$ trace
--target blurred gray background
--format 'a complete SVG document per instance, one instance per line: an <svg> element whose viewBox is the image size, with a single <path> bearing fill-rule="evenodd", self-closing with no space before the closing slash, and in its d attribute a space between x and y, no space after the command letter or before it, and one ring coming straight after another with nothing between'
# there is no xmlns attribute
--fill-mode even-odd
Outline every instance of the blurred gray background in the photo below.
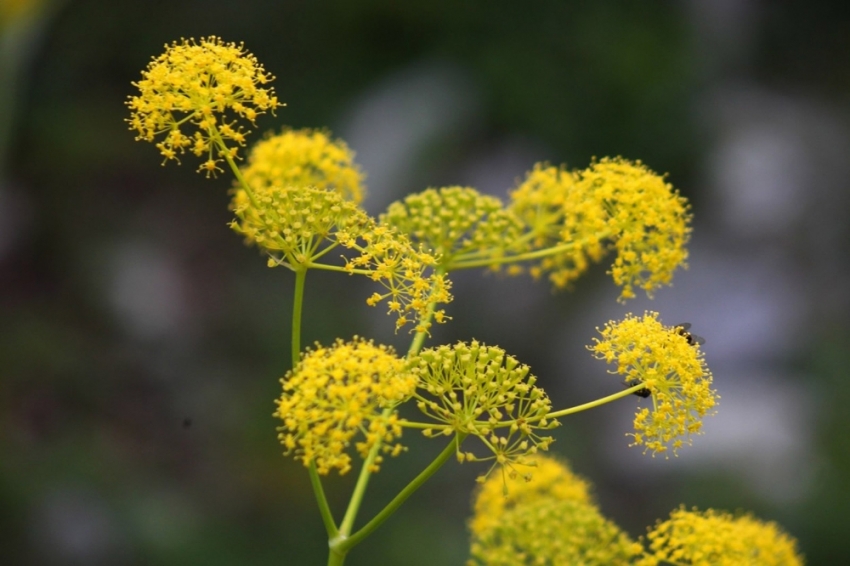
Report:
<svg viewBox="0 0 850 566"><path fill-rule="evenodd" d="M326 127L349 142L367 175L369 212L377 214L395 199L430 186L465 184L502 197L537 160L584 168L595 155L640 159L668 177L694 205L695 226L690 263L655 299L616 304L618 291L599 265L566 293L553 293L547 283L468 272L454 277L453 321L438 329L430 344L476 339L499 345L531 366L557 407L571 406L616 391L622 386L585 349L598 326L627 312L658 310L666 324L688 321L706 341L704 349L722 398L718 415L677 459L652 458L626 446L637 397L565 419L552 449L593 482L603 511L636 537L678 505L748 510L779 523L798 538L810 564L850 564L847 519L850 508L850 233L850 3L740 0L539 2L418 0L298 1L31 0L32 12L18 12L25 0L0 0L0 563L14 565L308 565L325 563L326 542L304 467L281 454L271 413L287 365L292 274L274 269L227 228L229 176L209 181L194 172L194 161L161 167L158 153L127 130L125 101L150 59L176 38L214 34L245 44L277 79L274 86L287 107L260 119L253 139L279 126ZM351 554L346 564L460 565L466 557L469 501L480 466L449 463L382 528ZM406 350L410 335L393 333L393 319L365 305L370 283L332 273L309 274L303 342L364 334ZM371 484L362 517L373 514L443 447L410 433L410 452L387 463ZM326 481L330 500L340 515L355 475Z"/></svg>

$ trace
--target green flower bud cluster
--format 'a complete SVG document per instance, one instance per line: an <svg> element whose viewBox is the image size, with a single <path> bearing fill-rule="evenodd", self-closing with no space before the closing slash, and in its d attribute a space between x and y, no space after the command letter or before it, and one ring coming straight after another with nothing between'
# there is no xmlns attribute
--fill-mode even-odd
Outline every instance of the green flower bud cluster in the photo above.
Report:
<svg viewBox="0 0 850 566"><path fill-rule="evenodd" d="M483 195L473 188L453 186L437 189L429 189L409 196L403 200L390 205L382 220L408 235L415 244L421 244L437 256L441 265L449 267L457 256L500 257L504 255L507 246L511 246L520 239L523 229L522 222L506 210L499 198Z"/></svg>
<svg viewBox="0 0 850 566"><path fill-rule="evenodd" d="M344 199L340 193L310 186L276 186L250 193L243 189L234 189L231 207L237 218L229 224L235 231L245 236L246 242L255 244L266 250L271 255L270 266L285 265L291 267L307 265L338 245L352 247L355 239L363 234L371 225L371 219L354 203Z"/></svg>
<svg viewBox="0 0 850 566"><path fill-rule="evenodd" d="M446 426L439 427L442 434L460 433L477 436L493 455L486 457L478 457L471 453L457 453L460 461L493 461L493 467L499 465L512 469L517 465L527 464L529 458L540 450L546 450L553 441L552 437L539 435L540 431L551 430L559 425L557 420L546 418L551 409L550 400L543 390L535 385L536 378L529 373L529 368L497 347L489 347L475 341L423 350L408 361L409 371L418 377L419 383L415 396L418 409L428 417ZM436 428L423 431L428 436L437 435Z"/></svg>

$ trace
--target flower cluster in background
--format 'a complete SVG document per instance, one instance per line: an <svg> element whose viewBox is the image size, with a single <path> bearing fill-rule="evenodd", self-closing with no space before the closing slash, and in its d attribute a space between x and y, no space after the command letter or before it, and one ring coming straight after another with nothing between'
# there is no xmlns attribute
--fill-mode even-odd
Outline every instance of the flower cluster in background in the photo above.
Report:
<svg viewBox="0 0 850 566"><path fill-rule="evenodd" d="M539 456L537 460L538 469L530 479L493 476L482 485L474 501L474 513L468 525L472 535L469 566L512 566L556 564L616 565L628 563L642 553L642 548L612 522L605 518L590 495L587 482L575 476L565 464L551 458Z"/></svg>

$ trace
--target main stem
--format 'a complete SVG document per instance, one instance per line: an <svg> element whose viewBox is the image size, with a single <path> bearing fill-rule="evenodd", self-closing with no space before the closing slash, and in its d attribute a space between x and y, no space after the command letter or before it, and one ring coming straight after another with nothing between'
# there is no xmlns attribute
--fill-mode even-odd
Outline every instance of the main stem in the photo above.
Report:
<svg viewBox="0 0 850 566"><path fill-rule="evenodd" d="M293 305L291 337L291 356L293 369L297 366L300 360L300 344L303 298L307 269L303 267L295 270L295 285ZM310 478L321 516L329 538L335 537L339 534L330 509L315 463L311 462L309 469Z"/></svg>
<svg viewBox="0 0 850 566"><path fill-rule="evenodd" d="M439 455L386 506L370 521L352 536L331 541L331 555L335 550L345 553L368 536L393 514L402 504L438 470L442 467L457 450L459 446L465 438L467 434L457 434L453 440L449 443ZM329 561L328 566L333 564Z"/></svg>
<svg viewBox="0 0 850 566"><path fill-rule="evenodd" d="M451 454L450 448L456 447L463 437L454 440L437 458L432 464L416 478L371 521L353 536L349 537L361 504L372 473L372 465L380 450L380 442L374 444L363 464L345 514L336 536L331 536L329 541L330 551L327 566L342 566L348 551L367 536L382 523L420 486L443 465ZM420 331L415 334L408 352L408 357L417 354L421 348L427 335L427 331ZM424 322L429 323L436 309L436 302L430 301ZM384 410L383 416L389 416L395 407L389 407ZM437 274L442 275L445 271L438 267Z"/></svg>

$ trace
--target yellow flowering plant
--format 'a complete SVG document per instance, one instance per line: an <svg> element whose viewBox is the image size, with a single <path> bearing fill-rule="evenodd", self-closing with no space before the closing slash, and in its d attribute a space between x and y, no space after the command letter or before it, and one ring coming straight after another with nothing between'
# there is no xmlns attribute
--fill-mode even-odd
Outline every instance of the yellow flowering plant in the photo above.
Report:
<svg viewBox="0 0 850 566"><path fill-rule="evenodd" d="M614 365L625 386L608 396L560 409L561 399L550 399L528 367L501 348L474 340L424 348L433 324L451 320L444 309L451 300L449 274L460 269L482 268L548 278L556 288L568 288L595 262L614 252L608 273L621 289L620 302L633 297L637 288L650 294L671 282L674 271L686 262L691 216L687 202L665 179L640 162L617 157L600 159L581 171L537 163L504 201L468 187L431 188L390 205L384 214L373 218L360 205L366 193L352 149L325 130L288 130L268 135L250 148L242 167L237 162L257 117L282 106L269 83L274 79L243 46L210 37L173 42L149 64L129 101L129 125L139 139L154 143L166 162L190 153L201 159L199 171L215 177L226 165L233 174L231 228L267 256L268 266L292 271L295 280L291 334L292 367L284 377L274 413L283 450L306 466L328 537L328 566L342 566L349 552L372 533L453 456L460 463L484 462L475 499L469 565L628 564L800 564L793 540L774 525L722 513L678 510L636 542L600 512L586 481L574 475L565 463L545 455L554 441L548 434L566 416L634 395L646 400L636 413L631 443L652 454L674 455L700 433L703 419L713 414L719 398L699 345L682 326L665 326L654 311L607 324L589 347L593 356ZM395 329L410 328L411 343L405 355L360 336L302 350L301 323L307 272L316 269L370 278L378 287L365 301L370 305L382 303L395 318ZM384 457L405 453L401 438L405 429L420 430L427 438L448 439L441 453L372 518L357 527L357 518L371 477L385 466ZM345 475L357 465L362 460L347 508L339 521L326 499L323 483L332 471ZM421 420L403 419L398 410L408 402L420 411ZM465 450L468 437L477 439L478 449Z"/></svg>

